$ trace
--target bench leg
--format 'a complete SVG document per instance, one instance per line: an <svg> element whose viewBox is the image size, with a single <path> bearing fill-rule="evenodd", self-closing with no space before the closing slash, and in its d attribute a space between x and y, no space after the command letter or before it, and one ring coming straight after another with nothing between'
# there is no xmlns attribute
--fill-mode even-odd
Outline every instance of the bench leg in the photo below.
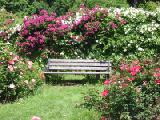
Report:
<svg viewBox="0 0 160 120"><path fill-rule="evenodd" d="M96 77L97 80L101 79L100 78L100 74L97 74Z"/></svg>
<svg viewBox="0 0 160 120"><path fill-rule="evenodd" d="M99 80L100 78L100 74L96 74L96 79ZM100 71L95 71L98 72Z"/></svg>
<svg viewBox="0 0 160 120"><path fill-rule="evenodd" d="M106 80L109 79L109 74L106 74L105 76Z"/></svg>

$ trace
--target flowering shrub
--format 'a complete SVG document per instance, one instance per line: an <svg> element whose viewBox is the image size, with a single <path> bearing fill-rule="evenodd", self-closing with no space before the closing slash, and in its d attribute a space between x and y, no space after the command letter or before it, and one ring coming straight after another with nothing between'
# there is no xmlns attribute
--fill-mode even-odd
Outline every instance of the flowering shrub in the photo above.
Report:
<svg viewBox="0 0 160 120"><path fill-rule="evenodd" d="M20 33L21 39L20 37L20 42L19 42L16 44L20 47L20 51L25 52L29 55L34 53L38 54L37 51L41 52L48 47L49 49L53 47L49 47L50 46L53 44L53 46L55 45L56 47L56 43L55 43L58 38L60 39L64 34L67 30L68 32L69 27L67 24L63 24L62 21L63 19L67 19L67 16L56 17L56 14L54 13L49 14L46 10L42 10L37 14L33 15L31 18L27 17L24 18L24 24ZM55 51L54 48L54 46L53 49L53 51ZM50 51L52 51L51 49Z"/></svg>
<svg viewBox="0 0 160 120"><path fill-rule="evenodd" d="M13 52L14 50L9 43L4 43L0 41L0 102L4 102L13 101L19 98L26 96L30 94L34 94L36 89L38 89L38 88L43 82L42 80L43 76L44 75L40 74L40 70L36 64L34 63L31 62L33 61L26 60L17 55Z"/></svg>
<svg viewBox="0 0 160 120"><path fill-rule="evenodd" d="M121 56L137 57L142 56L149 56L158 55L159 51L160 27L160 14L158 8L155 12L144 11L143 9L127 8L104 8L97 6L95 8L89 9L81 5L80 9L75 13L66 13L65 15L57 17L55 13L50 14L45 10L40 11L39 14L35 14L30 17L25 17L23 26L20 32L20 39L17 44L22 52L31 55L35 53L39 56L39 54L45 52L52 57L57 55L63 57L60 53L64 53L64 56L73 58L80 57L82 58L87 57L91 58L104 59L110 57L114 59Z"/></svg>
<svg viewBox="0 0 160 120"><path fill-rule="evenodd" d="M1 8L0 11L0 39L4 39L2 40L7 41L13 42L16 40L12 41L14 40L11 40L12 35L13 37L16 32L21 30L21 28L20 24L16 24L17 20L16 22L17 16L15 14L7 12L4 8ZM14 38L15 40L15 37Z"/></svg>
<svg viewBox="0 0 160 120"><path fill-rule="evenodd" d="M101 120L113 119L116 120L125 119L130 120L134 119L138 120L143 119L143 120L154 119L159 119L160 109L159 110L160 106L159 102L160 100L160 68L159 64L155 64L153 61L149 60L141 61L135 60L130 62L126 62L122 61L119 68L116 67L116 69L115 74L112 75L110 79L105 81L104 84L104 90L90 90L84 98L85 102L84 104L86 108L98 110L101 115Z"/></svg>

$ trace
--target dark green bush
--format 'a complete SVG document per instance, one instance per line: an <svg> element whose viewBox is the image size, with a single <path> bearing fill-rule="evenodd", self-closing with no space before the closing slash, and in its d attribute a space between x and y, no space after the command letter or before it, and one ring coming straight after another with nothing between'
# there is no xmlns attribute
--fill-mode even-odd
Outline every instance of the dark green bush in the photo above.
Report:
<svg viewBox="0 0 160 120"><path fill-rule="evenodd" d="M65 12L77 10L81 4L86 4L84 5L90 8L94 7L95 5L99 5L105 7L128 7L128 5L127 0L114 0L110 1L106 0L82 0L53 0L35 0L16 0L12 1L8 0L0 0L0 6L4 6L7 11L16 12L28 12L26 13L31 14L37 12L37 10L42 9L42 8L47 10L50 11L54 11L58 14L56 15L61 15L65 13Z"/></svg>
<svg viewBox="0 0 160 120"><path fill-rule="evenodd" d="M75 0L75 4L74 2L73 7L70 7L71 10L75 10L82 4L84 4L86 7L91 8L95 7L95 5L98 5L104 7L128 7L128 5L127 0L111 0L113 1L107 0L83 0L83 3L82 0Z"/></svg>
<svg viewBox="0 0 160 120"><path fill-rule="evenodd" d="M49 10L49 8L48 4L42 1L38 2L36 1L31 4L29 5L28 6L24 11L25 12L29 15L37 13L40 9L44 9Z"/></svg>
<svg viewBox="0 0 160 120"><path fill-rule="evenodd" d="M8 11L15 12L19 12L24 11L25 8L27 8L29 3L28 4L28 0L0 0L0 6L4 6L4 8Z"/></svg>
<svg viewBox="0 0 160 120"><path fill-rule="evenodd" d="M152 11L156 10L156 7L157 9L160 4L159 2L147 1L149 2L139 4L138 7L143 8L147 10Z"/></svg>

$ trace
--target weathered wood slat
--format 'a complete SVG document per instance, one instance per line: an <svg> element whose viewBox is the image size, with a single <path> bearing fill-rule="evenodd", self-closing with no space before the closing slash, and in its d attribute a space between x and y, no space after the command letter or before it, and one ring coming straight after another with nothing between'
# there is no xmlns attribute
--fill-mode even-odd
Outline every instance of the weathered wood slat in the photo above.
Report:
<svg viewBox="0 0 160 120"><path fill-rule="evenodd" d="M46 74L110 74L110 72L75 72L71 71L73 72L43 72Z"/></svg>
<svg viewBox="0 0 160 120"><path fill-rule="evenodd" d="M106 67L68 67L60 66L62 67L58 66L49 66L48 69L51 70L108 70L108 68Z"/></svg>
<svg viewBox="0 0 160 120"><path fill-rule="evenodd" d="M100 62L104 63L102 62L106 63L108 61L102 61L94 60L80 59L49 59L48 61L49 63L54 62L54 63L61 62L65 62L63 63L70 62L72 63L77 62L82 62L86 63L91 62L92 63L93 62L97 63L96 62L100 63Z"/></svg>
<svg viewBox="0 0 160 120"><path fill-rule="evenodd" d="M60 62L56 63L52 62L53 63L48 63L49 66L103 66L101 67L105 66L109 66L107 67L111 66L111 63L58 63Z"/></svg>

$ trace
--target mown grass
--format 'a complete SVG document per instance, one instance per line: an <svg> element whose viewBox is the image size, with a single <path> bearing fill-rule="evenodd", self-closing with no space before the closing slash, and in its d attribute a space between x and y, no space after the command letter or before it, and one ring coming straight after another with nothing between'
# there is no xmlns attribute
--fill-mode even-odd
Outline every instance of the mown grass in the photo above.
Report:
<svg viewBox="0 0 160 120"><path fill-rule="evenodd" d="M27 97L29 98L22 99L12 104L11 103L7 104L1 104L0 107L0 120L31 120L32 116L38 116L43 120L98 120L98 116L96 112L94 111L89 111L85 108L77 107L78 103L79 104L83 101L82 92L86 92L89 88L93 86L94 85L85 85L65 86L58 86L60 85L54 86L48 85L44 85L42 91L37 94L38 95Z"/></svg>

